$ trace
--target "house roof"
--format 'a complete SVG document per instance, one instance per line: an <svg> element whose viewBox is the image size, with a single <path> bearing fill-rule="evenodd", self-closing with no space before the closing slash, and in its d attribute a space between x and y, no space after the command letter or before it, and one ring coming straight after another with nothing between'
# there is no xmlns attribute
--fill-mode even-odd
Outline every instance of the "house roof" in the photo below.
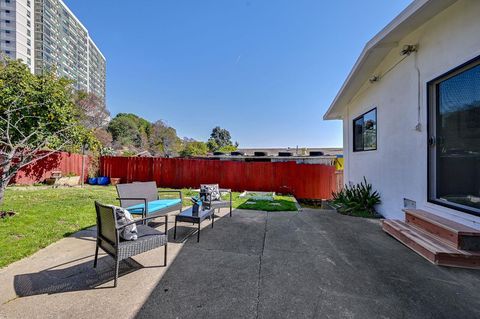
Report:
<svg viewBox="0 0 480 319"><path fill-rule="evenodd" d="M348 76L323 118L326 120L341 119L343 109L352 99L366 81L374 75L373 73L377 67L394 47L397 47L402 39L458 0L415 0L392 21L367 43Z"/></svg>

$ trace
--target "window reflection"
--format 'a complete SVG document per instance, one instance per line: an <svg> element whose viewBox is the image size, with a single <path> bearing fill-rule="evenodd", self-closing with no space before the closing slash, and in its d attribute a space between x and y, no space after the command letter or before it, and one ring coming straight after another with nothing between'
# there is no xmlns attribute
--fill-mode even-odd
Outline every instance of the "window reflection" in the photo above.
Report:
<svg viewBox="0 0 480 319"><path fill-rule="evenodd" d="M363 141L364 139L364 150L372 150L376 149L376 130L377 132L376 125L376 109L364 115L364 119L365 125Z"/></svg>
<svg viewBox="0 0 480 319"><path fill-rule="evenodd" d="M480 209L480 65L476 66L438 83L436 88L438 99L437 104L436 133L437 139L436 152L436 198L444 201Z"/></svg>
<svg viewBox="0 0 480 319"><path fill-rule="evenodd" d="M354 151L364 151L373 150L377 149L377 114L376 109L374 109L354 120Z"/></svg>

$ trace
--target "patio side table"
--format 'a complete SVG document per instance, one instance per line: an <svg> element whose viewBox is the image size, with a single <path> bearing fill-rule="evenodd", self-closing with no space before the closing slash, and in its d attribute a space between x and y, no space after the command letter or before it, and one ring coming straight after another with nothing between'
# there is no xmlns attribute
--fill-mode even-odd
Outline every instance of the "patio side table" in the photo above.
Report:
<svg viewBox="0 0 480 319"><path fill-rule="evenodd" d="M179 214L175 216L174 239L176 239L176 234L177 222L189 222L194 224L198 224L197 241L198 243L200 239L200 226L201 222L207 218L211 219L212 223L211 224L213 229L214 221L214 209L199 210L197 214L193 213L193 208L188 208Z"/></svg>

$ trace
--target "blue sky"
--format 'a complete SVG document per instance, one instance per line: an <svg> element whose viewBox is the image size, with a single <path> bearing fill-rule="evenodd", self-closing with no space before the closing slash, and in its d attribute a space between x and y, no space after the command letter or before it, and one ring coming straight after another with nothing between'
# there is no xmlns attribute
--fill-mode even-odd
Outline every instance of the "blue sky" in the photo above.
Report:
<svg viewBox="0 0 480 319"><path fill-rule="evenodd" d="M235 140L245 147L283 147L290 146L323 147L342 146L342 125L340 121L323 121L322 117L367 41L379 31L409 4L411 0L338 0L329 2L317 0L138 0L134 1L64 0L89 30L90 34L107 59L107 103L112 115L122 112L132 112L151 121L161 119L177 129L179 135L206 141L214 125L227 128Z"/></svg>

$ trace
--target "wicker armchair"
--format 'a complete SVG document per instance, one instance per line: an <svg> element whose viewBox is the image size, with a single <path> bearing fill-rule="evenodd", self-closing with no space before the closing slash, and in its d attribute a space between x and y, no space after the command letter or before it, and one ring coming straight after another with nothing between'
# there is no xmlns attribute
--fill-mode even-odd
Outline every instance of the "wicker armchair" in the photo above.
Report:
<svg viewBox="0 0 480 319"><path fill-rule="evenodd" d="M114 210L111 206L106 206L99 203L95 202L97 221L97 236L94 266L95 269L97 265L99 247L115 259L115 272L114 287L117 287L117 282L119 270L119 261L159 247L164 246L164 262L162 266L166 266L167 262L168 230L168 216L164 214L165 222L165 228L164 233L145 225L139 223L159 216L153 216L140 219L122 226L117 225L117 221ZM119 233L125 227L137 222L138 239L133 241L126 241L120 238Z"/></svg>
<svg viewBox="0 0 480 319"><path fill-rule="evenodd" d="M217 200L213 200L209 201L210 208L214 209L218 209L219 212L221 207L222 208L229 208L229 216L232 217L232 193L231 189L225 189L219 188L219 191L221 195L228 194L229 198L226 200L221 199ZM201 184L201 186L199 190L198 191L200 192L203 186L206 185L210 185L208 184ZM200 193L200 197L204 200L205 200L202 196Z"/></svg>

